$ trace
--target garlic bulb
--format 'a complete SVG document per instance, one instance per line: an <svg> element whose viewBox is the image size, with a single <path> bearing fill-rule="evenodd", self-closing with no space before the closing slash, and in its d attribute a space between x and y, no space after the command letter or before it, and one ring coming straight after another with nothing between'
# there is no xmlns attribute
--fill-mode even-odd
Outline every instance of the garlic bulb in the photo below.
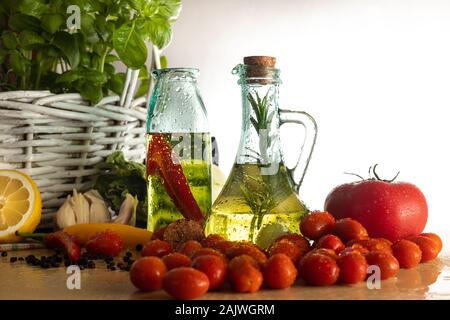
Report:
<svg viewBox="0 0 450 320"><path fill-rule="evenodd" d="M82 193L78 193L74 188L72 198L70 202L74 211L76 219L77 224L85 223L89 223L89 203Z"/></svg>
<svg viewBox="0 0 450 320"><path fill-rule="evenodd" d="M90 205L89 214L89 223L103 223L111 221L111 214L108 209L103 199L97 190L91 190L83 194L88 201Z"/></svg>
<svg viewBox="0 0 450 320"><path fill-rule="evenodd" d="M56 214L56 225L60 228L64 228L64 227L76 224L76 220L74 211L71 204L71 197L72 196L68 195L67 199L59 209Z"/></svg>
<svg viewBox="0 0 450 320"><path fill-rule="evenodd" d="M138 200L130 194L127 194L125 199L122 203L118 216L114 219L114 223L126 224L134 226L135 225L136 215L136 210L138 202Z"/></svg>
<svg viewBox="0 0 450 320"><path fill-rule="evenodd" d="M68 195L65 201L56 214L56 223L57 227L62 229L71 225L85 223L105 223L111 222L111 215L101 195L95 190L91 190L83 194L73 190L73 195Z"/></svg>

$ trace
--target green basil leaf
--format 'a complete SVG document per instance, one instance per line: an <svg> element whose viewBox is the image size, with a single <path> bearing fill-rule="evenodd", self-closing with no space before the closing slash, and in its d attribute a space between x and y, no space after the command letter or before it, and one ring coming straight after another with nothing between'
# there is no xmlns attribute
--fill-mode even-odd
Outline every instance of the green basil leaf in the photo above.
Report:
<svg viewBox="0 0 450 320"><path fill-rule="evenodd" d="M103 41L108 42L110 41L115 25L113 21L107 21L105 16L99 15L101 16L96 16L95 23L95 28L97 32L97 33L101 38Z"/></svg>
<svg viewBox="0 0 450 320"><path fill-rule="evenodd" d="M21 47L28 48L33 46L34 45L39 44L43 44L45 41L40 35L32 31L30 31L24 30L26 31L22 31L19 35L19 38Z"/></svg>
<svg viewBox="0 0 450 320"><path fill-rule="evenodd" d="M114 32L113 37L113 46L122 62L130 68L135 69L140 69L144 65L147 58L147 48L145 43L141 36L136 32L135 23L128 23L122 26Z"/></svg>
<svg viewBox="0 0 450 320"><path fill-rule="evenodd" d="M13 70L17 75L22 76L26 75L28 70L28 68L30 65L30 61L26 59L16 50L14 50L10 55L10 60L11 66Z"/></svg>
<svg viewBox="0 0 450 320"><path fill-rule="evenodd" d="M161 68L167 68L168 66L168 61L166 56L165 55L161 55L163 56L160 56L160 64Z"/></svg>
<svg viewBox="0 0 450 320"><path fill-rule="evenodd" d="M81 95L89 100L94 103L94 104L98 102L103 98L103 94L101 85L87 82L84 82L79 89Z"/></svg>
<svg viewBox="0 0 450 320"><path fill-rule="evenodd" d="M100 0L72 0L68 2L72 5L76 5L81 8L81 12L101 12L103 8L102 9L103 5Z"/></svg>
<svg viewBox="0 0 450 320"><path fill-rule="evenodd" d="M55 13L57 14L44 14L41 18L41 24L44 30L52 34L59 30L61 26L65 21L64 17L60 14Z"/></svg>
<svg viewBox="0 0 450 320"><path fill-rule="evenodd" d="M159 0L155 1L158 8L157 14L161 16L167 20L173 20L177 19L180 13L181 9L181 0Z"/></svg>
<svg viewBox="0 0 450 320"><path fill-rule="evenodd" d="M144 64L144 66L140 68L138 79L139 80L144 80L149 78L149 73L147 68Z"/></svg>
<svg viewBox="0 0 450 320"><path fill-rule="evenodd" d="M117 73L113 75L112 75L107 84L107 87L112 91L117 94L121 94L123 90L123 88L125 81L126 76L125 73Z"/></svg>
<svg viewBox="0 0 450 320"><path fill-rule="evenodd" d="M158 15L165 20L169 20L172 21L178 18L179 14L181 10L181 0L153 0L146 3L145 7L141 10L144 16L151 19Z"/></svg>
<svg viewBox="0 0 450 320"><path fill-rule="evenodd" d="M107 75L111 75L115 74L116 70L116 69L113 65L109 63L105 63L104 66L104 71Z"/></svg>
<svg viewBox="0 0 450 320"><path fill-rule="evenodd" d="M43 13L47 11L47 7L42 0L21 0L18 7L19 11L25 14L36 17L36 18L40 18Z"/></svg>
<svg viewBox="0 0 450 320"><path fill-rule="evenodd" d="M97 70L93 69L89 69L83 68L85 69L80 70L80 77L84 80L85 80L94 84L103 84L107 82L107 76L103 73Z"/></svg>
<svg viewBox="0 0 450 320"><path fill-rule="evenodd" d="M16 49L16 48L19 42L18 41L17 35L13 32L9 31L4 31L1 37L2 41L3 44L6 49L11 49L9 50Z"/></svg>
<svg viewBox="0 0 450 320"><path fill-rule="evenodd" d="M150 39L154 45L161 49L168 45L170 41L171 37L171 28L170 23L166 20L160 17L155 17L150 20L146 21L146 27L147 33Z"/></svg>
<svg viewBox="0 0 450 320"><path fill-rule="evenodd" d="M108 54L105 58L105 63L112 63L118 61L119 61L119 59L116 55L110 54Z"/></svg>
<svg viewBox="0 0 450 320"><path fill-rule="evenodd" d="M80 61L80 55L77 38L73 35L62 31L58 31L55 35L53 43L57 48L61 50L67 60L72 68L76 68Z"/></svg>
<svg viewBox="0 0 450 320"><path fill-rule="evenodd" d="M81 30L85 36L87 41L90 43L95 43L99 42L99 38L97 33L95 29L95 19L92 15L88 14L82 14L81 17Z"/></svg>
<svg viewBox="0 0 450 320"><path fill-rule="evenodd" d="M146 4L146 1L144 0L127 0L128 4L134 9L137 11L142 11L142 10Z"/></svg>
<svg viewBox="0 0 450 320"><path fill-rule="evenodd" d="M59 78L56 79L56 83L71 83L80 79L80 74L76 68L75 70L71 70L67 71L57 77Z"/></svg>
<svg viewBox="0 0 450 320"><path fill-rule="evenodd" d="M147 79L141 81L138 89L135 94L135 97L140 97L146 95L148 91L150 83L150 79L147 78Z"/></svg>
<svg viewBox="0 0 450 320"><path fill-rule="evenodd" d="M19 32L25 30L29 30L40 33L41 29L40 24L40 20L32 16L24 14L18 13L20 14L15 14L10 17L9 22L9 26L11 29Z"/></svg>

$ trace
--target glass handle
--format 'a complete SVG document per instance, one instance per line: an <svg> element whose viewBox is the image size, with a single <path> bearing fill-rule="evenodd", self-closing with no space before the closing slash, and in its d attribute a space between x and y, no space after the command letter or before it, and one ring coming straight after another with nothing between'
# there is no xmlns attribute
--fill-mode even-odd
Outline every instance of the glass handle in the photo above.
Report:
<svg viewBox="0 0 450 320"><path fill-rule="evenodd" d="M297 163L294 168L289 168L288 170L296 191L298 193L306 172L313 152L317 137L318 128L315 119L307 113L303 111L297 111L282 109L279 110L280 117L280 126L286 123L292 123L302 125L305 129L305 133L302 145L301 144L300 154L298 158Z"/></svg>

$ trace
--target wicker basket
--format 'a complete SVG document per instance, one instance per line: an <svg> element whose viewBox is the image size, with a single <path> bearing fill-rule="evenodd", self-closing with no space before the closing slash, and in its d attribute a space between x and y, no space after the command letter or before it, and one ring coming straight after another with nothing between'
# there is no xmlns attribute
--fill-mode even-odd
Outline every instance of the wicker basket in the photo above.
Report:
<svg viewBox="0 0 450 320"><path fill-rule="evenodd" d="M126 102L124 97L114 96L107 97L95 106L91 106L77 94L56 94L40 91L14 91L0 93L0 168L11 168L20 169L33 177L40 188L43 200L43 214L40 227L51 226L54 214L64 200L64 196L73 189L85 190L90 187L96 170L95 165L102 161L115 150L122 150L128 160L141 161L145 155L145 140L146 98L144 97Z"/></svg>

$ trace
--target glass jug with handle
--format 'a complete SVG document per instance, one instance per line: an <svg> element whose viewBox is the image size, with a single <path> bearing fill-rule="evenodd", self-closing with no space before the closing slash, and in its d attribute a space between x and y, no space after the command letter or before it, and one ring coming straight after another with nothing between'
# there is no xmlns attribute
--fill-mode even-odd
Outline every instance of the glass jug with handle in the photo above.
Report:
<svg viewBox="0 0 450 320"><path fill-rule="evenodd" d="M203 223L211 207L211 141L206 111L197 86L198 69L189 68L170 68L152 71L152 76L157 79L149 104L147 124L147 138L148 214L147 229L152 231L160 229L177 220L184 218L197 221Z"/></svg>
<svg viewBox="0 0 450 320"><path fill-rule="evenodd" d="M206 234L218 234L229 240L252 241L264 249L275 239L285 233L292 232L299 233L299 222L304 215L308 213L308 209L300 199L298 193L311 157L317 136L317 126L315 120L305 112L280 109L278 104L280 79L280 72L275 66L275 58L262 56L244 57L244 64L240 64L233 69L233 73L239 76L238 83L241 87L242 99L242 129L240 143L235 162L226 183L212 207L206 226ZM305 137L299 146L300 154L295 168L286 167L280 145L280 126L286 123L293 123L305 127Z"/></svg>

